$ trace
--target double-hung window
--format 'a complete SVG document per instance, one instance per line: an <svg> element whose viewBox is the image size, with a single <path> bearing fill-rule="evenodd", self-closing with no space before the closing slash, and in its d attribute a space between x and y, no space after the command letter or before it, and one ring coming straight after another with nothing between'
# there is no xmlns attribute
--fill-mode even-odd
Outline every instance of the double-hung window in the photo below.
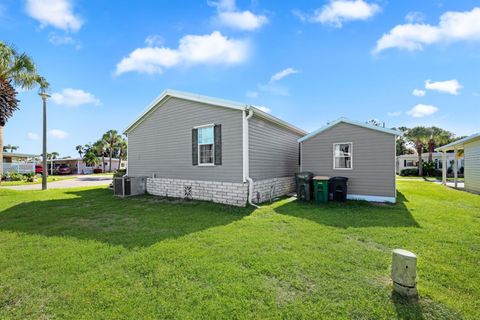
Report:
<svg viewBox="0 0 480 320"><path fill-rule="evenodd" d="M199 165L214 165L214 126L198 127L198 161Z"/></svg>
<svg viewBox="0 0 480 320"><path fill-rule="evenodd" d="M351 169L353 168L352 153L352 145L351 141L346 143L334 143L333 146L333 169L337 169L342 170Z"/></svg>

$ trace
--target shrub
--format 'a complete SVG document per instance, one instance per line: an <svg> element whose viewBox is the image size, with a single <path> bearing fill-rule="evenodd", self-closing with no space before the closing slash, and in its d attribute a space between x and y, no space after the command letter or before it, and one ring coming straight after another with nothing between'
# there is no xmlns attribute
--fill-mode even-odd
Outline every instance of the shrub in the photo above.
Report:
<svg viewBox="0 0 480 320"><path fill-rule="evenodd" d="M28 173L24 175L24 179L25 178L27 182L33 182L35 181L35 177L36 177L34 173Z"/></svg>
<svg viewBox="0 0 480 320"><path fill-rule="evenodd" d="M414 168L410 169L405 169L401 170L401 171L400 175L403 176L418 176L418 169Z"/></svg>
<svg viewBox="0 0 480 320"><path fill-rule="evenodd" d="M423 175L426 176L433 177L431 176L436 176L437 172L436 165L434 162L430 161L426 161L424 162L423 163Z"/></svg>
<svg viewBox="0 0 480 320"><path fill-rule="evenodd" d="M464 167L462 166L461 168L460 166L459 173L463 175L464 173Z"/></svg>
<svg viewBox="0 0 480 320"><path fill-rule="evenodd" d="M24 175L14 172L8 172L3 175L2 180L7 181L22 181L25 179Z"/></svg>
<svg viewBox="0 0 480 320"><path fill-rule="evenodd" d="M101 168L95 168L93 171L93 173L102 173L103 172Z"/></svg>
<svg viewBox="0 0 480 320"><path fill-rule="evenodd" d="M118 169L120 170L116 170L114 174L114 177L124 177L122 176L126 175L126 169Z"/></svg>

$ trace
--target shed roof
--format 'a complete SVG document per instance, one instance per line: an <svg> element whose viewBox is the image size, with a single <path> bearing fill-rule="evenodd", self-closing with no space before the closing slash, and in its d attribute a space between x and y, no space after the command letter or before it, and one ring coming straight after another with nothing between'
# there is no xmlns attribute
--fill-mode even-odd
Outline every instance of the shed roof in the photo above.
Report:
<svg viewBox="0 0 480 320"><path fill-rule="evenodd" d="M335 120L320 128L299 139L298 138L298 142L303 142L319 134L336 125L340 123L345 123L377 131L398 136L402 135L402 132L395 130L377 126L372 125L358 121L352 120L345 118L340 118Z"/></svg>
<svg viewBox="0 0 480 320"><path fill-rule="evenodd" d="M480 132L479 132L462 139L456 141L446 145L440 147L435 150L440 151L447 151L452 150L456 148L463 148L465 143L473 142L475 140L480 139Z"/></svg>
<svg viewBox="0 0 480 320"><path fill-rule="evenodd" d="M171 97L207 104L241 111L253 109L255 114L266 120L270 121L279 125L287 128L297 133L303 135L307 133L303 130L298 128L289 123L260 110L259 107L242 103L205 96L196 94L167 89L155 99L150 104L140 115L140 116L131 123L124 131L127 134L142 122L154 111Z"/></svg>
<svg viewBox="0 0 480 320"><path fill-rule="evenodd" d="M11 157L28 158L33 158L38 156L39 155L31 154L18 153L8 152L3 152L3 157Z"/></svg>

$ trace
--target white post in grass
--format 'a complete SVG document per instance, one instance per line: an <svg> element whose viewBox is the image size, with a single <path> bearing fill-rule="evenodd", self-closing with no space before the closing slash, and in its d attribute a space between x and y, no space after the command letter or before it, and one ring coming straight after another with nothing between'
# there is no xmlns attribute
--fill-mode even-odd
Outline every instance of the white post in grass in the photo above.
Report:
<svg viewBox="0 0 480 320"><path fill-rule="evenodd" d="M448 166L447 162L446 151L442 151L442 184L445 185L446 185L447 179L447 166Z"/></svg>
<svg viewBox="0 0 480 320"><path fill-rule="evenodd" d="M418 294L416 286L416 266L417 258L415 254L409 251L402 249L395 249L392 253L392 262L391 279L392 277L394 291L403 296L410 297L416 297Z"/></svg>
<svg viewBox="0 0 480 320"><path fill-rule="evenodd" d="M454 164L453 168L454 174L454 184L455 188L457 188L458 182L458 166L457 157L458 151L456 147L454 150Z"/></svg>

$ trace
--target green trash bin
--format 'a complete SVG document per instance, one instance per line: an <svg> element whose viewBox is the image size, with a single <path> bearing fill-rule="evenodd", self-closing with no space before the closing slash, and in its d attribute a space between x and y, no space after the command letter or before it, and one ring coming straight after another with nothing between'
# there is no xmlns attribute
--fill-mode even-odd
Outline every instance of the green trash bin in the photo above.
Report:
<svg viewBox="0 0 480 320"><path fill-rule="evenodd" d="M316 176L313 178L314 188L314 198L317 203L324 203L328 202L328 183L329 177L323 176Z"/></svg>

